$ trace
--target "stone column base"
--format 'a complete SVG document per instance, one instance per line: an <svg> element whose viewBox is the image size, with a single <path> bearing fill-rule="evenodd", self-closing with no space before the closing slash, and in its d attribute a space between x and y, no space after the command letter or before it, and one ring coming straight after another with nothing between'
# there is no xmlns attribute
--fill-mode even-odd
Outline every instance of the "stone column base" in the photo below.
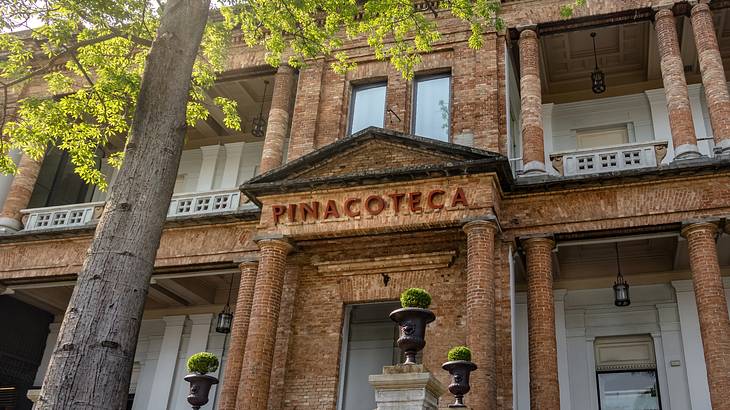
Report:
<svg viewBox="0 0 730 410"><path fill-rule="evenodd" d="M11 233L19 231L23 229L22 223L12 218L6 217L0 217L0 233Z"/></svg>
<svg viewBox="0 0 730 410"><path fill-rule="evenodd" d="M374 387L377 406L377 410L436 410L438 406L438 399L446 392L446 388L422 365L401 365L385 366L382 374L369 376L369 384Z"/></svg>
<svg viewBox="0 0 730 410"><path fill-rule="evenodd" d="M32 389L28 389L26 396L32 403L33 401L33 408L35 408L35 404L39 398L40 396L41 391L40 387L35 389L31 388Z"/></svg>

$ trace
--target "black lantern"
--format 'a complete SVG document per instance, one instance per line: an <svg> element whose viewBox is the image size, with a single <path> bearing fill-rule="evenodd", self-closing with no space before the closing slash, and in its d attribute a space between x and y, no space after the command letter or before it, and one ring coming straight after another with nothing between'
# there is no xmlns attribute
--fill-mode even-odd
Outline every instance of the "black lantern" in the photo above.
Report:
<svg viewBox="0 0 730 410"><path fill-rule="evenodd" d="M266 94L269 82L265 80L264 83L265 86L260 108L260 112L258 116L252 120L252 126L251 133L254 137L259 138L263 138L265 135L266 127L267 123L265 118L263 117L263 113L264 103L266 98Z"/></svg>
<svg viewBox="0 0 730 410"><path fill-rule="evenodd" d="M605 78L605 74L599 69L597 60L596 45L596 33L592 31L591 35L593 43L593 47L594 55L595 66L594 70L591 74L592 86L592 91L596 94L603 93L606 89Z"/></svg>
<svg viewBox="0 0 730 410"><path fill-rule="evenodd" d="M228 295L227 302L225 306L222 311L218 314L217 318L216 327L216 332L220 333L227 334L231 332L233 317L230 307L230 301L231 293L233 286L233 281L235 275L231 274L231 278Z"/></svg>
<svg viewBox="0 0 730 410"><path fill-rule="evenodd" d="M629 285L624 279L622 273L621 275L620 262L618 248L618 243L616 243L617 268L618 272L616 280L613 286L614 293L615 297L615 306L622 307L629 306L631 302L629 294Z"/></svg>

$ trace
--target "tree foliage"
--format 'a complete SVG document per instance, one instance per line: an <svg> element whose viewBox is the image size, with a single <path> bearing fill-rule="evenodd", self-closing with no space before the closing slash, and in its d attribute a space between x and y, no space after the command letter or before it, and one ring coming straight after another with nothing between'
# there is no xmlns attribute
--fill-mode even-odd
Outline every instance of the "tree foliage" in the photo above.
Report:
<svg viewBox="0 0 730 410"><path fill-rule="evenodd" d="M106 189L107 177L97 166L100 157L117 168L122 162L125 139L133 115L143 69L164 5L146 0L15 0L0 5L0 57L0 173L14 173L16 168L9 155L10 149L19 149L37 160L52 145L68 152L77 174L85 181ZM502 30L498 0L227 0L221 0L218 17L209 21L194 69L187 111L188 126L205 119L214 105L224 113L224 126L237 131L241 127L234 100L221 97L210 99L206 93L223 67L232 32L238 31L247 45L266 49L266 62L275 67L284 62L298 68L314 58L325 57L332 60L332 70L342 73L355 67L354 58L342 47L348 40L363 39L373 49L376 58L388 61L407 78L411 77L423 53L429 52L441 36L435 16L447 11L465 22L471 30L469 46L481 48L485 30ZM45 87L46 91L18 101L15 97L27 87ZM564 13L572 13L571 5Z"/></svg>

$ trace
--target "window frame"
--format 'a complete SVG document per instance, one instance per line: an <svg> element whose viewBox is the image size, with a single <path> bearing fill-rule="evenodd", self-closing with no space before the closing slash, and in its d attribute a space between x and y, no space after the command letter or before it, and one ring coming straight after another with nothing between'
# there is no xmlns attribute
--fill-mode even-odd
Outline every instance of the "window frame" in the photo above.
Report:
<svg viewBox="0 0 730 410"><path fill-rule="evenodd" d="M656 392L657 401L659 410L663 410L661 397L661 388L659 378L659 373L657 368L650 368L640 369L615 370L595 371L596 383L596 389L598 409L603 410L601 406L600 377L601 374L615 374L637 372L654 372L654 379L657 391Z"/></svg>
<svg viewBox="0 0 730 410"><path fill-rule="evenodd" d="M348 112L348 117L347 134L348 136L354 134L352 131L353 126L355 98L357 92L374 88L382 87L385 88L383 118L383 126L385 126L385 121L387 109L388 83L387 79L379 79L374 81L365 83L350 83L350 98Z"/></svg>
<svg viewBox="0 0 730 410"><path fill-rule="evenodd" d="M453 94L453 77L452 72L450 70L432 73L417 74L412 81L413 85L412 89L410 134L416 135L417 113L418 83L425 81L434 80L444 78L448 78L448 118L447 137L446 141L430 137L423 135L423 137L432 139L439 141L451 143L453 139L452 130L452 114L453 110L452 106Z"/></svg>

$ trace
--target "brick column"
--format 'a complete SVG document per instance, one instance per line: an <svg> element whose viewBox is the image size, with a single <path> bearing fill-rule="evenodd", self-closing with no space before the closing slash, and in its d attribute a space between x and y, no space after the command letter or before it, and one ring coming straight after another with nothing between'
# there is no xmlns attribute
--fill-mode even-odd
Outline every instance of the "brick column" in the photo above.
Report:
<svg viewBox="0 0 730 410"><path fill-rule="evenodd" d="M275 76L272 101L268 117L267 129L263 147L262 157L260 167L260 172L263 173L278 167L282 165L284 145L286 138L289 126L291 103L291 97L294 79L294 72L292 68L286 65L280 65Z"/></svg>
<svg viewBox="0 0 730 410"><path fill-rule="evenodd" d="M682 229L682 234L688 242L690 264L699 320L707 372L712 408L716 410L726 410L730 409L730 340L730 320L728 314L728 308L721 277L716 244L718 226L712 223L701 222L687 225Z"/></svg>
<svg viewBox="0 0 730 410"><path fill-rule="evenodd" d="M552 256L554 241L548 238L529 238L523 244L526 253L527 265L527 276L528 288L527 293L530 394L531 409L555 410L560 408L560 398L558 377L557 348L555 329L555 317L553 291Z"/></svg>
<svg viewBox="0 0 730 410"><path fill-rule="evenodd" d="M730 95L727 88L723 64L716 35L712 14L709 5L705 3L700 3L693 6L691 12L691 19L705 93L717 152L730 153Z"/></svg>
<svg viewBox="0 0 730 410"><path fill-rule="evenodd" d="M18 165L18 172L14 177L4 204L0 213L0 232L5 231L17 231L22 229L21 210L27 208L42 164L42 160L37 161L23 153Z"/></svg>
<svg viewBox="0 0 730 410"><path fill-rule="evenodd" d="M675 159L686 159L700 156L698 149L687 86L680 50L674 14L670 7L657 10L655 17L655 28L657 36L657 44L660 55L660 63L664 88L666 96L670 127L675 153Z"/></svg>
<svg viewBox="0 0 730 410"><path fill-rule="evenodd" d="M526 28L521 31L519 42L521 109L522 155L523 165L524 174L545 173L544 133L542 121L542 108L539 57L539 45L536 31L531 28Z"/></svg>
<svg viewBox="0 0 730 410"><path fill-rule="evenodd" d="M268 399L270 384L270 380L278 321L287 259L287 255L293 247L284 239L263 239L258 241L260 252L260 259L245 350L241 372L237 402L237 408L249 410L266 410L268 406Z"/></svg>
<svg viewBox="0 0 730 410"><path fill-rule="evenodd" d="M235 410L243 359L247 338L258 265L258 260L247 260L239 264L241 275L233 320L230 345L224 373L222 388L218 402L220 410Z"/></svg>
<svg viewBox="0 0 730 410"><path fill-rule="evenodd" d="M463 228L467 235L467 344L473 351L473 360L479 368L472 374L473 379L469 402L472 409L479 410L493 410L497 408L496 397L496 341L495 318L495 297L494 242L498 227L494 221L477 220L467 223Z"/></svg>

